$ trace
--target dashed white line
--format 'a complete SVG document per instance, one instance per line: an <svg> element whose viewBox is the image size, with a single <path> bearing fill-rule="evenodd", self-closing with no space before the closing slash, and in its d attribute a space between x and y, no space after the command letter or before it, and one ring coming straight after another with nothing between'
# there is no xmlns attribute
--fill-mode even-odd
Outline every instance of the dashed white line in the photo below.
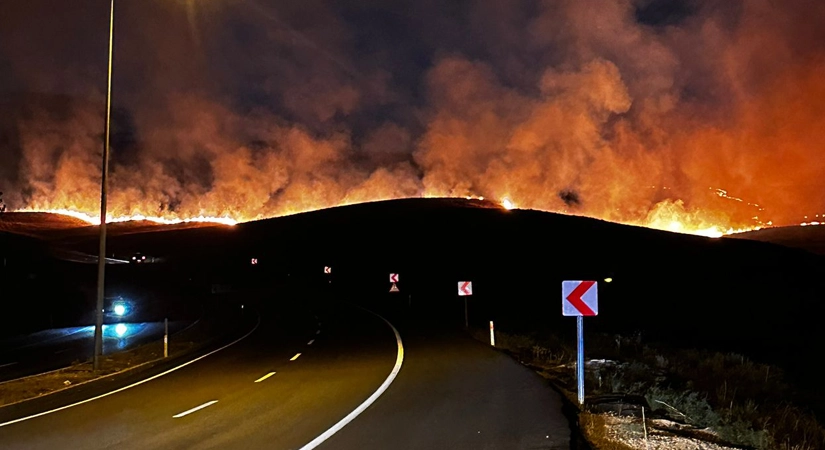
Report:
<svg viewBox="0 0 825 450"><path fill-rule="evenodd" d="M50 410L9 421L0 424L0 427L3 427L46 415L87 403L112 395L148 382L180 369L194 363L231 346L239 342L249 336L257 329L260 324L260 317L254 328L239 338L217 349L153 376L103 394Z"/></svg>
<svg viewBox="0 0 825 450"><path fill-rule="evenodd" d="M314 339L310 340L307 344L307 345L311 345L313 344L315 340Z"/></svg>
<svg viewBox="0 0 825 450"><path fill-rule="evenodd" d="M11 366L17 364L17 362L11 362L13 363L8 363L0 365L0 368Z"/></svg>
<svg viewBox="0 0 825 450"><path fill-rule="evenodd" d="M290 361L294 361L300 357L301 355L301 353L298 353L290 359Z"/></svg>
<svg viewBox="0 0 825 450"><path fill-rule="evenodd" d="M267 374L256 380L255 379L255 383L259 383L267 379L276 374L276 372L271 372Z"/></svg>
<svg viewBox="0 0 825 450"><path fill-rule="evenodd" d="M321 331L322 330L317 330L316 333L316 335L320 335Z"/></svg>
<svg viewBox="0 0 825 450"><path fill-rule="evenodd" d="M213 400L196 407L178 414L174 415L173 418L180 418L210 406L218 402L217 400Z"/></svg>

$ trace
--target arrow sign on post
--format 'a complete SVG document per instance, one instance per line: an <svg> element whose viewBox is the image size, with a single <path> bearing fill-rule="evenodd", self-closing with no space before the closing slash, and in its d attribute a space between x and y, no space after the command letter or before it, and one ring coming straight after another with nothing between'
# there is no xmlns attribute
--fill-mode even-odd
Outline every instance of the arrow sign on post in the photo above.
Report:
<svg viewBox="0 0 825 450"><path fill-rule="evenodd" d="M575 316L577 319L577 373L578 401L580 405L583 405L584 399L584 368L583 317L588 316L596 316L598 313L598 290L596 281L563 281L562 286L562 308L563 316Z"/></svg>
<svg viewBox="0 0 825 450"><path fill-rule="evenodd" d="M563 281L562 288L562 296L563 316L596 316L598 313L598 290L596 281Z"/></svg>

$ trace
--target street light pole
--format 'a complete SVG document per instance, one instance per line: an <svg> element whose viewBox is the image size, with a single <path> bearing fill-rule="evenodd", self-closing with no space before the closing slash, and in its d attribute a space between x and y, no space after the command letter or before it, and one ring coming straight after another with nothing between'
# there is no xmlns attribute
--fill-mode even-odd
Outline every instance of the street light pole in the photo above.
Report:
<svg viewBox="0 0 825 450"><path fill-rule="evenodd" d="M106 248L106 232L108 166L109 161L110 145L111 102L112 80L112 67L114 19L114 12L115 0L110 0L107 81L106 112L105 119L105 136L102 165L100 223L100 231L97 288L96 311L96 324L94 338L93 370L99 370L100 364L99 358L102 354L103 340L103 320Z"/></svg>

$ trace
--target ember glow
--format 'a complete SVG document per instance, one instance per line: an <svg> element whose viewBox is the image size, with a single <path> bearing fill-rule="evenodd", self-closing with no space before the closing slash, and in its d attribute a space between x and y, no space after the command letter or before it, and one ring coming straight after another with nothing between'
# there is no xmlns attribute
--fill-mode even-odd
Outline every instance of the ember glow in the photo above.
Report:
<svg viewBox="0 0 825 450"><path fill-rule="evenodd" d="M508 198L505 197L501 202L502 207L503 207L508 210L511 210L516 208L515 204Z"/></svg>

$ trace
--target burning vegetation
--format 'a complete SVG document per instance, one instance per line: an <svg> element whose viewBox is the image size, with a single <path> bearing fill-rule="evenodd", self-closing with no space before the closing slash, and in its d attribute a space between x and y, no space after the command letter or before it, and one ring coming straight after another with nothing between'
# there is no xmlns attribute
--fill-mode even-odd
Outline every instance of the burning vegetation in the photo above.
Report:
<svg viewBox="0 0 825 450"><path fill-rule="evenodd" d="M359 202L412 197L487 198L504 206L559 212L684 233L716 236L768 226L798 224L825 202L825 160L819 156L825 88L825 4L816 1L678 2L594 0L590 2L525 0L503 3L482 0L457 2L458 15L444 15L437 5L415 3L418 20L378 9L361 16L317 0L309 17L304 6L262 6L254 2L232 2L187 10L175 4L157 4L155 9L123 6L116 41L113 149L108 220L207 221L228 224ZM24 5L0 17L0 54L11 66L0 66L0 84L21 94L3 96L0 143L4 156L0 179L9 207L17 211L54 211L98 223L103 98L100 90L105 64L96 53L62 55L55 41L77 48L92 48L99 43L82 30L105 27L105 16L61 5L49 18ZM82 13L86 19L76 22L57 18ZM405 30L402 37L386 30L392 27Z"/></svg>

